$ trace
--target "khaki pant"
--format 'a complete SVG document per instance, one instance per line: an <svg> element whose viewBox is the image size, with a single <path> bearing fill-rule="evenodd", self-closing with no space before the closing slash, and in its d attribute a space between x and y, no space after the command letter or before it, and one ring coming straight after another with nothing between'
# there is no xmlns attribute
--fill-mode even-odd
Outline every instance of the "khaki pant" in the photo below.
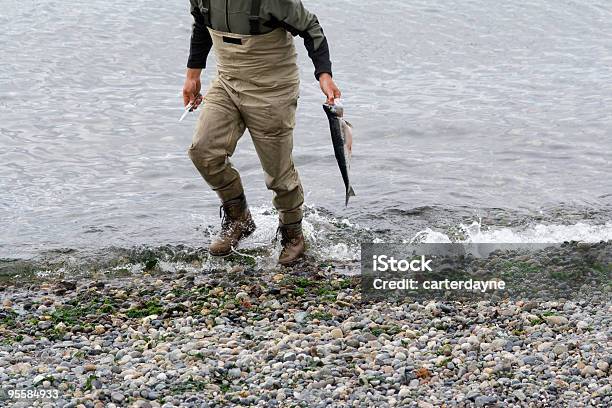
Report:
<svg viewBox="0 0 612 408"><path fill-rule="evenodd" d="M293 133L299 88L299 79L295 49L292 36L282 28L266 34L253 36L224 33L210 29L217 61L218 75L212 82L204 98L202 111L199 117L189 152L189 156L204 179L223 201L234 199L244 193L239 173L232 165L229 159L234 152L238 141L244 132L248 128L264 172L267 187L274 192L273 203L279 213L280 221L284 224L299 222L302 218L303 190L292 159Z"/></svg>

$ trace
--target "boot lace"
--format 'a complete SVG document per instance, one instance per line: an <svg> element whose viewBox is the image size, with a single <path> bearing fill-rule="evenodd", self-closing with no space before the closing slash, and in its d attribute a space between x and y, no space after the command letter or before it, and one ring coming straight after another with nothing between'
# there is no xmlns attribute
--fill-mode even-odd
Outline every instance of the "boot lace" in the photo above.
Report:
<svg viewBox="0 0 612 408"><path fill-rule="evenodd" d="M233 220L229 217L223 205L222 204L219 208L219 216L221 219L221 228L220 235L229 235L231 232L233 228L234 224Z"/></svg>

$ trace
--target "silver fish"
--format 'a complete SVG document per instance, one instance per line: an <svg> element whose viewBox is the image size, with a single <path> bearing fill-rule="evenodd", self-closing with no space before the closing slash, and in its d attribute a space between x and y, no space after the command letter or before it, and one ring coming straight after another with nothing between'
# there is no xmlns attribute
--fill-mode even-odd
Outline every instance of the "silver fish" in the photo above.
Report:
<svg viewBox="0 0 612 408"><path fill-rule="evenodd" d="M342 105L337 100L334 105L324 104L323 108L329 120L332 142L336 159L343 179L346 190L345 202L345 206L348 205L349 198L356 195L350 183L349 176L350 162L352 150L352 125L347 121L343 117L344 110Z"/></svg>

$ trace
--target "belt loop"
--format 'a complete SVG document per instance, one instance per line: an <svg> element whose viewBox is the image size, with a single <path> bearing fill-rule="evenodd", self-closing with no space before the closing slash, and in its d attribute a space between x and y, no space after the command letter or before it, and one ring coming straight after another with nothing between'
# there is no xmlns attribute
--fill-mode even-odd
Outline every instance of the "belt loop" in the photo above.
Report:
<svg viewBox="0 0 612 408"><path fill-rule="evenodd" d="M261 0L251 0L251 12L249 17L250 27L250 34L253 35L260 34L260 16L259 18L260 10Z"/></svg>

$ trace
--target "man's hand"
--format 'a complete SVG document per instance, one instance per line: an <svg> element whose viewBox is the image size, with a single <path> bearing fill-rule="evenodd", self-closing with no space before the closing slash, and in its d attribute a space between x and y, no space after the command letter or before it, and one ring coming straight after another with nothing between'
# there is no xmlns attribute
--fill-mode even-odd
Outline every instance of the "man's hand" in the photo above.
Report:
<svg viewBox="0 0 612 408"><path fill-rule="evenodd" d="M341 92L333 80L331 75L327 73L322 73L319 77L319 82L322 92L326 95L327 99L327 104L332 105L334 104L334 100L341 97Z"/></svg>
<svg viewBox="0 0 612 408"><path fill-rule="evenodd" d="M191 103L192 105L191 111L195 110L199 106L202 101L202 95L200 94L201 88L201 80L200 82L201 69L187 69L186 77L183 89L183 93L184 107Z"/></svg>

